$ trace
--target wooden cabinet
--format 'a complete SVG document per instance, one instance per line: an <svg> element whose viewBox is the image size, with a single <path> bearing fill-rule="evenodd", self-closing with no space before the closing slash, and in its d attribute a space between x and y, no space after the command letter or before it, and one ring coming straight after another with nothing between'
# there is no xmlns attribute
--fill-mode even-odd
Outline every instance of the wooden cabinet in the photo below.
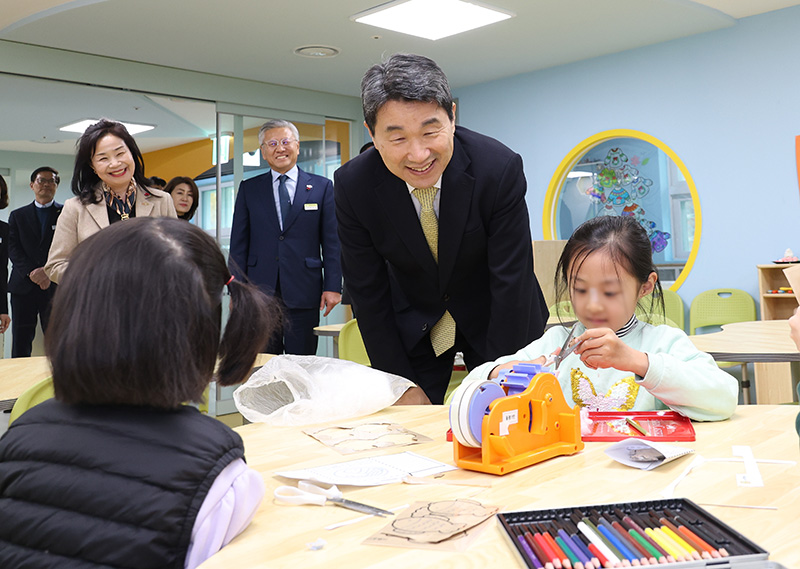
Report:
<svg viewBox="0 0 800 569"><path fill-rule="evenodd" d="M761 320L772 320L787 319L792 316L794 309L798 307L798 303L794 294L788 293L770 293L769 290L778 290L782 287L789 287L788 282L782 270L791 265L784 264L765 264L757 265L758 273Z"/></svg>
<svg viewBox="0 0 800 569"><path fill-rule="evenodd" d="M791 293L772 293L768 291L790 286L783 270L792 265L786 264L765 264L757 265L758 273L761 320L785 320L791 317L798 304L796 297ZM796 400L796 395L793 369L798 363L754 363L756 395L756 403L781 403Z"/></svg>

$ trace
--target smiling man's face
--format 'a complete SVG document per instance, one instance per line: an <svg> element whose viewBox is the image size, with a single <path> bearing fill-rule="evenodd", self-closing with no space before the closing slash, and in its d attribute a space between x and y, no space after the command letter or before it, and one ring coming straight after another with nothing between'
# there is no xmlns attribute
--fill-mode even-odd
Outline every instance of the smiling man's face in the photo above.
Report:
<svg viewBox="0 0 800 569"><path fill-rule="evenodd" d="M438 181L452 157L455 125L446 112L436 102L400 101L390 100L379 109L376 117L375 132L371 133L373 141L387 168L395 175L417 189L432 186Z"/></svg>
<svg viewBox="0 0 800 569"><path fill-rule="evenodd" d="M272 170L281 174L285 173L292 169L296 163L299 153L299 142L295 139L291 129L284 127L267 130L263 133L263 142L261 145L262 155L269 164ZM270 146L271 142L275 146Z"/></svg>

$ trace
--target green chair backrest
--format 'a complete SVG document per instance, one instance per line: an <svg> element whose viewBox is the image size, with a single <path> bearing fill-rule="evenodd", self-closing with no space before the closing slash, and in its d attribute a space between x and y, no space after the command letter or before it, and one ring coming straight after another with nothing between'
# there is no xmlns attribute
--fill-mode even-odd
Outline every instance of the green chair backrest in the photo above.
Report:
<svg viewBox="0 0 800 569"><path fill-rule="evenodd" d="M15 403L10 414L9 421L9 425L27 410L45 401L54 397L54 392L52 378L48 377L32 386L22 393Z"/></svg>
<svg viewBox="0 0 800 569"><path fill-rule="evenodd" d="M708 326L719 326L730 323L756 320L756 307L755 302L751 295L743 290L731 288L719 288L705 291L697 295L691 302L689 319L690 335L695 334L697 329Z"/></svg>
<svg viewBox="0 0 800 569"><path fill-rule="evenodd" d="M663 291L663 295L666 315L668 319L675 323L676 327L685 330L685 307L683 301L677 292L668 289Z"/></svg>
<svg viewBox="0 0 800 569"><path fill-rule="evenodd" d="M338 348L339 358L355 362L367 366L371 365L356 319L353 319L344 324L338 337Z"/></svg>
<svg viewBox="0 0 800 569"><path fill-rule="evenodd" d="M577 319L572 304L570 300L563 300L550 307L549 306L550 317L558 317L566 321L572 321Z"/></svg>

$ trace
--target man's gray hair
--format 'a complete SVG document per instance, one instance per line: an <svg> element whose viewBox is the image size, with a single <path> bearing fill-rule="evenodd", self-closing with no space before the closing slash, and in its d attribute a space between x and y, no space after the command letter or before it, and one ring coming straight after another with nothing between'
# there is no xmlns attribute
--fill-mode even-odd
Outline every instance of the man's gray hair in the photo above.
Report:
<svg viewBox="0 0 800 569"><path fill-rule="evenodd" d="M365 121L371 133L374 134L378 111L386 103L391 100L406 101L434 102L446 112L450 120L454 120L453 111L453 100L447 79L444 73L434 61L426 57L412 54L394 54L387 60L368 69L361 82L362 105Z"/></svg>
<svg viewBox="0 0 800 569"><path fill-rule="evenodd" d="M259 145L264 144L264 135L267 131L278 128L287 128L291 130L295 139L299 142L299 133L297 127L292 123L288 121L280 119L271 119L262 125L258 134Z"/></svg>

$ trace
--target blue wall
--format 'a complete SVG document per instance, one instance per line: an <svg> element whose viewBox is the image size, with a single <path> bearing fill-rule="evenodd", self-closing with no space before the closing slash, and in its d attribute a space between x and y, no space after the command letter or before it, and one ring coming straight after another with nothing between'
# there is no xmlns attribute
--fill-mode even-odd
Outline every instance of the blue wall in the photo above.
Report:
<svg viewBox="0 0 800 569"><path fill-rule="evenodd" d="M607 129L628 128L646 132L667 144L682 159L696 183L702 210L702 240L693 270L678 292L688 304L695 295L706 289L726 286L746 289L758 301L757 265L781 257L788 246L800 255L797 227L800 216L797 166L795 158L795 136L800 134L800 10L796 7L744 19L732 28L457 90L460 124L498 138L523 156L529 188L527 197L534 239L542 239L542 211L548 183L564 156L583 139Z"/></svg>

